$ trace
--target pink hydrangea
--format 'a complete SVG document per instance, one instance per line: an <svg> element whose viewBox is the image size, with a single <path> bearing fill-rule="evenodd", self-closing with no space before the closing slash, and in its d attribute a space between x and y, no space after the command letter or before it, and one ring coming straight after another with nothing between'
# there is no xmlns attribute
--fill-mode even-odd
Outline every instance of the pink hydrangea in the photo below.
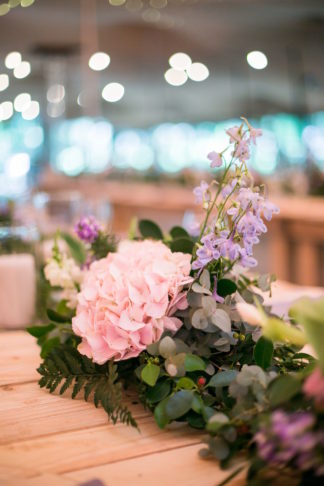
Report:
<svg viewBox="0 0 324 486"><path fill-rule="evenodd" d="M312 373L312 374L308 376L303 386L303 390L305 394L308 398L313 398L315 405L319 410L324 411L324 375L318 366Z"/></svg>
<svg viewBox="0 0 324 486"><path fill-rule="evenodd" d="M189 277L191 254L173 253L162 242L146 240L141 242L127 241L120 243L117 253L111 253L105 258L93 263L85 276L78 298L77 311L72 323L74 333L81 337L82 341L78 348L80 353L84 354L100 365L111 359L120 360L136 357L152 343L158 341L165 330L176 332L182 325L181 320L172 315L179 309L184 309L188 306L184 286L193 280Z"/></svg>

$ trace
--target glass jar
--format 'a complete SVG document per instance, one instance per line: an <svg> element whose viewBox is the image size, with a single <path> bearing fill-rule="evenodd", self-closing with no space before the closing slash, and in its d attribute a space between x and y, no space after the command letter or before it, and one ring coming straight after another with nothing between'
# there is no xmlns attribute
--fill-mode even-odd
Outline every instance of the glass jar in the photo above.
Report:
<svg viewBox="0 0 324 486"><path fill-rule="evenodd" d="M37 263L37 243L40 239L36 226L26 226L14 223L7 226L0 225L0 328L10 329L13 328L23 328L32 323L36 313L38 264Z"/></svg>

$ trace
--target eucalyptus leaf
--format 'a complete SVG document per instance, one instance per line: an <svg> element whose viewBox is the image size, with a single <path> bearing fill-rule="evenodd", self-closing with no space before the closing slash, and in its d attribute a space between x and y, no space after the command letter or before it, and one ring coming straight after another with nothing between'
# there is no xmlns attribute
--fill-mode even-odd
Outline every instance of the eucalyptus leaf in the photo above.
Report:
<svg viewBox="0 0 324 486"><path fill-rule="evenodd" d="M63 315L59 313L54 310L49 308L49 309L46 310L47 315L50 320L56 323L67 323L71 321L71 319L69 316Z"/></svg>
<svg viewBox="0 0 324 486"><path fill-rule="evenodd" d="M176 344L172 338L168 336L166 336L160 341L159 346L159 354L166 359L176 354L177 349L176 348Z"/></svg>
<svg viewBox="0 0 324 486"><path fill-rule="evenodd" d="M165 407L165 411L167 416L170 420L174 420L182 416L190 410L193 400L193 392L186 390L182 390L177 392L169 398L167 402Z"/></svg>
<svg viewBox="0 0 324 486"><path fill-rule="evenodd" d="M231 382L235 379L238 373L236 370L228 370L224 371L221 371L214 375L210 380L208 384L209 387L220 387L229 386Z"/></svg>
<svg viewBox="0 0 324 486"><path fill-rule="evenodd" d="M204 287L198 283L196 281L192 286L192 290L197 293L209 295L212 295L212 293L208 288Z"/></svg>
<svg viewBox="0 0 324 486"><path fill-rule="evenodd" d="M231 331L231 321L229 315L222 309L216 309L211 318L213 324L226 333L230 333Z"/></svg>
<svg viewBox="0 0 324 486"><path fill-rule="evenodd" d="M200 285L206 288L206 289L210 289L211 284L210 275L209 271L206 269L204 269L200 276L199 281Z"/></svg>

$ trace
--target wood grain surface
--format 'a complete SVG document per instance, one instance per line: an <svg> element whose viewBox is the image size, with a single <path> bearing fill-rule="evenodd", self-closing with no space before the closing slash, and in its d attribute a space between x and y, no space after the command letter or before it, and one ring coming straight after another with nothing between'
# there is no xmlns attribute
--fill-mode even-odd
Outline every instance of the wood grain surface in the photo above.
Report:
<svg viewBox="0 0 324 486"><path fill-rule="evenodd" d="M0 332L0 486L69 486L73 485L106 486L165 486L217 486L230 473L221 471L217 463L200 459L197 453L201 447L201 435L185 426L177 427L162 432L156 425L151 415L130 396L126 398L139 424L140 432L120 424L115 426L108 422L103 409L95 409L91 403L50 394L38 387L36 369L40 362L39 351L33 338L23 331ZM243 473L230 485L244 484Z"/></svg>

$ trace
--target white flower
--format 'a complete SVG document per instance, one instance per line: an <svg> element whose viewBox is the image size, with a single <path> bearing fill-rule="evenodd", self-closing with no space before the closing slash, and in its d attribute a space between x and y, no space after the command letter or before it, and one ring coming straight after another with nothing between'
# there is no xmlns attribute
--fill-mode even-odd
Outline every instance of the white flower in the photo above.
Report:
<svg viewBox="0 0 324 486"><path fill-rule="evenodd" d="M56 286L60 287L64 289L71 289L75 288L75 284L81 283L82 279L82 273L79 267L75 263L73 259L63 256L61 262L57 262L56 260L52 259L48 262L44 269L45 276L52 286Z"/></svg>

